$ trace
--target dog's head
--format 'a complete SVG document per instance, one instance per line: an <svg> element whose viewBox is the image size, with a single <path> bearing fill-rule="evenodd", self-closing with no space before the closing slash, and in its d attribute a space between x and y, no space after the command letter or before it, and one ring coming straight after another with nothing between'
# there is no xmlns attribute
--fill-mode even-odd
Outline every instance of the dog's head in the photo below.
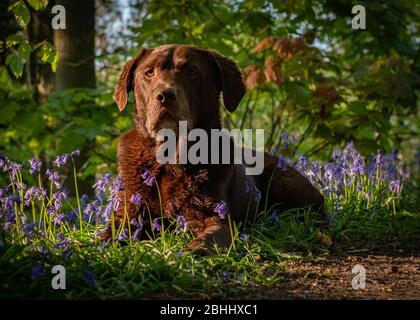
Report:
<svg viewBox="0 0 420 320"><path fill-rule="evenodd" d="M199 128L207 129L220 127L219 102L220 92L223 92L223 101L226 108L231 112L236 109L245 92L245 88L241 74L236 64L230 59L212 50L206 50L187 45L166 45L151 49L144 49L133 59L126 64L120 77L120 81L114 93L114 99L121 111L125 108L130 90L134 92L135 96L137 128L144 134L155 137L160 129L171 129L177 132L179 121L187 121L188 129Z"/></svg>

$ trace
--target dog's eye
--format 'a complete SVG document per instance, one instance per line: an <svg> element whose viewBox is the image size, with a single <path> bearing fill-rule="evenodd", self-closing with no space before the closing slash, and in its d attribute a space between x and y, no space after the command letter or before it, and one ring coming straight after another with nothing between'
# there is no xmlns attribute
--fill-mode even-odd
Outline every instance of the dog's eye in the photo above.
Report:
<svg viewBox="0 0 420 320"><path fill-rule="evenodd" d="M189 68L185 69L185 74L189 77L194 77L198 76L198 72L196 68Z"/></svg>
<svg viewBox="0 0 420 320"><path fill-rule="evenodd" d="M152 77L154 74L154 70L152 69L148 69L145 71L145 75L148 77Z"/></svg>

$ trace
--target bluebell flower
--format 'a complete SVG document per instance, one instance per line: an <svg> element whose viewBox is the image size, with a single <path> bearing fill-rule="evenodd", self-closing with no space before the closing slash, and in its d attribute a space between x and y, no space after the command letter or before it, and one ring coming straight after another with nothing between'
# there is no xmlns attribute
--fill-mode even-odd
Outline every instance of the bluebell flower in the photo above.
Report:
<svg viewBox="0 0 420 320"><path fill-rule="evenodd" d="M140 239L141 232L143 227L143 220L140 214L137 219L132 219L130 223L132 225L135 227L135 231L133 235L133 240L135 241L139 241Z"/></svg>
<svg viewBox="0 0 420 320"><path fill-rule="evenodd" d="M155 182L155 178L154 177L149 170L145 170L145 172L140 176L145 180L144 183L149 186L153 186L154 182Z"/></svg>
<svg viewBox="0 0 420 320"><path fill-rule="evenodd" d="M98 182L94 184L93 187L95 190L100 192L101 193L105 193L106 189L106 187L110 181L112 177L112 175L111 173L107 173L97 181Z"/></svg>
<svg viewBox="0 0 420 320"><path fill-rule="evenodd" d="M389 191L395 193L399 193L397 194L401 193L402 186L400 181L398 180L394 180L389 183Z"/></svg>
<svg viewBox="0 0 420 320"><path fill-rule="evenodd" d="M176 230L177 233L184 232L187 230L187 223L183 215L178 215L176 221L177 221L177 225Z"/></svg>
<svg viewBox="0 0 420 320"><path fill-rule="evenodd" d="M160 223L159 222L160 218L155 218L152 223L152 230L155 231L153 230L161 231L162 227Z"/></svg>
<svg viewBox="0 0 420 320"><path fill-rule="evenodd" d="M73 254L74 252L72 248L71 247L68 247L64 248L61 252L63 256L65 261L68 262Z"/></svg>
<svg viewBox="0 0 420 320"><path fill-rule="evenodd" d="M250 238L250 236L246 234L241 234L239 237L240 240L246 242L248 242Z"/></svg>
<svg viewBox="0 0 420 320"><path fill-rule="evenodd" d="M54 206L56 210L60 210L61 209L63 200L66 200L68 197L68 192L64 190L59 190L51 196L54 202Z"/></svg>
<svg viewBox="0 0 420 320"><path fill-rule="evenodd" d="M124 189L123 187L124 181L121 177L117 177L111 181L110 187L111 191L123 191Z"/></svg>
<svg viewBox="0 0 420 320"><path fill-rule="evenodd" d="M32 268L31 277L34 280L36 280L46 275L46 270L44 266L40 263L38 263Z"/></svg>
<svg viewBox="0 0 420 320"><path fill-rule="evenodd" d="M62 221L66 218L65 214L61 213L62 214L56 215L53 219L53 221L56 226L61 225Z"/></svg>
<svg viewBox="0 0 420 320"><path fill-rule="evenodd" d="M86 284L90 286L96 286L96 282L95 278L93 274L90 270L86 269L84 270L83 271L84 279Z"/></svg>
<svg viewBox="0 0 420 320"><path fill-rule="evenodd" d="M221 202L217 203L213 211L218 214L221 219L225 219L227 217L228 213L228 208L227 204L223 201L219 201Z"/></svg>
<svg viewBox="0 0 420 320"><path fill-rule="evenodd" d="M60 178L58 172L53 171L49 169L47 169L46 174L49 180L55 185L57 189L61 188Z"/></svg>
<svg viewBox="0 0 420 320"><path fill-rule="evenodd" d="M70 155L68 154L64 154L59 156L55 159L54 163L55 163L57 167L61 167L65 165L66 165L67 162Z"/></svg>
<svg viewBox="0 0 420 320"><path fill-rule="evenodd" d="M261 197L261 192L256 186L254 183L251 183L247 181L245 181L244 184L244 191L247 193L252 192L256 195L255 196L256 201L260 201Z"/></svg>
<svg viewBox="0 0 420 320"><path fill-rule="evenodd" d="M27 236L29 240L32 240L35 236L34 230L35 224L34 222L27 223L29 224L24 223L22 229L23 233Z"/></svg>
<svg viewBox="0 0 420 320"><path fill-rule="evenodd" d="M21 164L14 162L10 161L9 164L9 168L11 171L11 178L14 182L16 180L17 174L22 168L22 164Z"/></svg>
<svg viewBox="0 0 420 320"><path fill-rule="evenodd" d="M89 199L89 196L85 194L83 194L80 199L81 205L85 205Z"/></svg>
<svg viewBox="0 0 420 320"><path fill-rule="evenodd" d="M35 174L39 172L41 167L42 167L42 162L36 159L37 158L32 158L34 159L29 160L30 166L29 170L30 174L34 175Z"/></svg>
<svg viewBox="0 0 420 320"><path fill-rule="evenodd" d="M57 233L57 235L56 235L59 239L60 241L54 244L54 247L57 248L67 246L69 243L69 239L65 237L62 233Z"/></svg>
<svg viewBox="0 0 420 320"><path fill-rule="evenodd" d="M279 169L284 171L287 170L287 163L285 159L281 154L278 159L277 165L277 169L278 167Z"/></svg>
<svg viewBox="0 0 420 320"><path fill-rule="evenodd" d="M230 280L230 276L229 272L224 271L220 273L220 275L221 277L224 282L228 282Z"/></svg>
<svg viewBox="0 0 420 320"><path fill-rule="evenodd" d="M282 224L277 215L278 214L278 210L274 210L269 216L267 221L269 225L275 226L277 227L281 227L282 225Z"/></svg>
<svg viewBox="0 0 420 320"><path fill-rule="evenodd" d="M308 160L305 156L301 155L299 155L298 159L298 163L299 163L301 167L306 167L308 162Z"/></svg>
<svg viewBox="0 0 420 320"><path fill-rule="evenodd" d="M101 246L99 250L100 253L102 253L105 249L109 247L110 244L109 241L103 241Z"/></svg>
<svg viewBox="0 0 420 320"><path fill-rule="evenodd" d="M133 194L130 198L130 202L138 206L140 206L142 202L142 196L140 194L136 193L137 194Z"/></svg>
<svg viewBox="0 0 420 320"><path fill-rule="evenodd" d="M79 156L80 154L80 150L76 149L77 150L72 151L70 155L73 157L75 156Z"/></svg>
<svg viewBox="0 0 420 320"><path fill-rule="evenodd" d="M128 239L128 237L125 229L123 228L121 232L115 239L117 241L124 241Z"/></svg>
<svg viewBox="0 0 420 320"><path fill-rule="evenodd" d="M49 259L50 257L49 251L47 247L43 246L42 246L40 247L39 248L39 253L46 258Z"/></svg>
<svg viewBox="0 0 420 320"><path fill-rule="evenodd" d="M28 188L24 196L24 202L25 206L29 206L34 199L36 198L41 201L44 196L45 198L46 194L46 190L42 188L41 190L39 187L31 186L33 187Z"/></svg>
<svg viewBox="0 0 420 320"><path fill-rule="evenodd" d="M245 179L244 186L244 191L247 193L251 192L250 191L250 185L248 181L246 180Z"/></svg>

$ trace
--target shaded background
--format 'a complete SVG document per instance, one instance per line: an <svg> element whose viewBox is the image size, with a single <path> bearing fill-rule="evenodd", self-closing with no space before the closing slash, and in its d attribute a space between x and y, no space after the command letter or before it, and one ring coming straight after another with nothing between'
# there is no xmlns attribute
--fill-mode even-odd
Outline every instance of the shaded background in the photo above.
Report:
<svg viewBox="0 0 420 320"><path fill-rule="evenodd" d="M112 93L124 63L143 47L151 47L167 43L186 43L216 50L235 59L243 70L248 92L235 114L225 112L225 126L229 128L264 128L266 132L266 149L280 150L282 132L296 135L297 142L282 152L291 157L301 155L327 160L334 149L351 140L366 157L380 149L388 152L397 147L403 160L414 174L418 174L420 112L418 99L420 83L419 2L414 0L386 1L263 1L259 0L243 1L151 1L35 0L17 1L5 0L0 5L0 154L21 162L36 156L47 163L53 161L56 155L80 148L81 154L77 164L82 193L90 193L96 175L116 170L116 145L121 134L132 127L132 104L120 115L112 99ZM351 9L356 3L366 7L366 30L351 30ZM66 7L66 30L52 30L51 21L54 16L50 10L56 3Z"/></svg>

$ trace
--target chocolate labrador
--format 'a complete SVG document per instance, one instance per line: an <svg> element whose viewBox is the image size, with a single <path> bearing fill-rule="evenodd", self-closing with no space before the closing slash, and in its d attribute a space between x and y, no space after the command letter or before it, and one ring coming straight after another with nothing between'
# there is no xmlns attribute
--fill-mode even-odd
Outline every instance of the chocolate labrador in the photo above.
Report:
<svg viewBox="0 0 420 320"><path fill-rule="evenodd" d="M277 169L277 158L264 154L264 171L258 176L245 175L245 164L163 164L156 160L156 153L162 142L158 134L160 129L170 129L177 133L180 121L187 121L188 131L198 127L208 133L213 129L222 129L220 112L221 104L230 112L235 111L246 91L241 73L234 61L212 50L207 50L189 45L164 45L153 49L144 49L133 59L126 64L114 93L114 100L122 112L128 102L129 92L134 91L135 107L135 129L124 134L118 146L119 174L124 182L124 190L119 193L122 204L114 215L115 225L128 224L133 219L141 219L144 223L140 238L145 238L151 231L150 221L158 218L183 217L189 230L196 236L186 249L203 254L214 254L214 245L227 248L232 240L229 222L254 221L259 200L259 211L267 198L268 209L274 205L282 209L310 207L324 215L324 199L305 177L290 166L285 170ZM102 235L103 240L111 238L111 229L109 225ZM133 195L141 195L142 203L129 201Z"/></svg>

